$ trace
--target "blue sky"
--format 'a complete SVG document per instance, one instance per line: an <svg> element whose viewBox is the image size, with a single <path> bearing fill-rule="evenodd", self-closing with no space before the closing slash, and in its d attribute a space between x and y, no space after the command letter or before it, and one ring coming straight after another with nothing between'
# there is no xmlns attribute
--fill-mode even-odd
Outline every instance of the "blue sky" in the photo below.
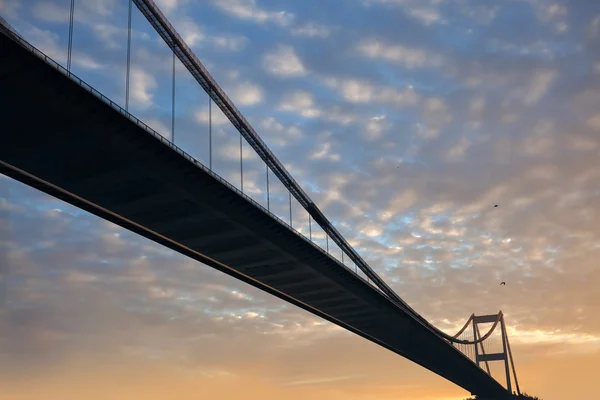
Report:
<svg viewBox="0 0 600 400"><path fill-rule="evenodd" d="M600 358L600 312L597 290L600 278L596 262L600 246L598 227L600 100L600 4L594 1L526 0L488 1L465 0L211 1L159 0L158 5L259 134L340 231L407 302L438 326L452 332L472 313L504 311L526 375L549 394L548 387L534 379L533 361L572 352ZM159 354L177 365L179 356L195 346L205 350L218 342L193 343L197 328L209 337L247 332L257 344L266 345L262 335L276 335L281 346L320 348L329 340L359 340L322 321L255 290L11 180L0 177L0 213L8 234L2 245L8 260L4 271L7 314L57 335L66 355L92 348L103 329L106 349L135 348L134 354ZM124 105L127 25L127 1L76 0L72 72L118 103ZM130 111L166 137L171 138L171 53L134 5ZM66 63L69 0L2 0L0 13L30 42L62 64ZM175 143L208 165L208 98L177 60ZM239 187L239 135L213 104L213 160L215 171ZM244 191L266 206L265 165L244 142ZM287 193L271 174L271 209L288 221ZM309 364L298 359L298 369L268 376L274 382L310 381ZM145 331L144 343L131 343L131 337L110 327L129 320L131 332ZM25 322L16 322L5 337L25 345L42 339L18 335ZM307 234L308 217L294 201L293 226ZM91 299L111 297L104 305L70 304L71 294ZM412 398L426 398L427 374L416 371L419 388ZM236 363L253 355L243 353L238 361L216 368L214 359L202 367L236 372ZM420 368L385 354L377 352L396 368ZM264 362L265 371L277 370L276 355ZM176 344L161 343L166 332L181 340ZM97 313L103 317L84 323L75 318ZM314 237L324 247L324 236L313 226ZM357 367L343 376L369 374ZM75 307L70 317L62 311L67 305Z"/></svg>

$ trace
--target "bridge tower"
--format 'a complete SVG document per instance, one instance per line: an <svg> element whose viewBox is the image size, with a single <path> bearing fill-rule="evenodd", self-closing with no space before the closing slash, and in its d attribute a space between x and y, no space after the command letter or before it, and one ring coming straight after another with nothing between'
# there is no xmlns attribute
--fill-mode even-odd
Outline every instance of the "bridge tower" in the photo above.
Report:
<svg viewBox="0 0 600 400"><path fill-rule="evenodd" d="M512 394L512 386L510 370L512 369L514 379L514 383L518 394L520 394L520 390L515 369L505 324L503 314L500 310L499 314L472 316L474 347L474 356L476 364L481 367L482 362L485 366L487 373L491 375L489 366L489 362L494 361L503 361L505 368L507 391ZM486 353L482 338L478 324L482 324L495 323L499 321L501 334L502 352L494 353ZM495 330L494 326L491 331Z"/></svg>

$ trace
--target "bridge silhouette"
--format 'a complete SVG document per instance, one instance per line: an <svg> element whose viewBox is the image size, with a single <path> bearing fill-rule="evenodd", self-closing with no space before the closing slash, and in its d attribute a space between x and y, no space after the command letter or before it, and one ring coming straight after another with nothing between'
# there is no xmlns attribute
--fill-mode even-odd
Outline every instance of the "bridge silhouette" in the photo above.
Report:
<svg viewBox="0 0 600 400"><path fill-rule="evenodd" d="M130 0L128 25L126 97L123 108L71 73L74 0L70 10L69 45L65 67L33 46L0 17L0 91L3 144L0 148L0 173L4 174L188 256L323 318L394 352L430 370L482 398L498 399L509 398L514 388L520 393L503 313L480 316L471 315L459 333L450 335L433 326L396 294L343 237L270 150L183 40L152 0ZM240 189L212 170L212 142L209 165L203 164L128 112L131 42L131 21L133 3L173 52L173 83L175 78L175 58L180 61L240 134ZM243 191L242 137L266 164L267 190L267 208ZM289 192L289 221L278 218L269 206L269 174L275 176ZM308 232L294 228L291 203L293 197L309 215ZM325 248L320 247L312 235L313 222L325 232ZM329 250L329 239L341 249L341 259L334 257ZM501 373L493 374L490 368L496 361L504 364ZM486 331L479 328L480 324L492 325Z"/></svg>

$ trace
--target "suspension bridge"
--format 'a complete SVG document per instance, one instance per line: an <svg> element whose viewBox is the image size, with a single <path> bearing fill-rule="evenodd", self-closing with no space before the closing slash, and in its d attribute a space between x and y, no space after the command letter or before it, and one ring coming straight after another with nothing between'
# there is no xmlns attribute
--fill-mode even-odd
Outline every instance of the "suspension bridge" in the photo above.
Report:
<svg viewBox="0 0 600 400"><path fill-rule="evenodd" d="M503 314L471 316L457 334L450 335L433 326L394 292L343 237L270 150L152 0L130 0L128 10L126 97L122 105L110 99L72 73L72 52L75 0L71 0L67 59L65 65L52 59L32 45L0 17L0 92L3 144L0 148L0 173L6 175L177 251L308 311L409 359L482 398L503 399L520 392ZM129 112L130 59L133 4L173 52L173 94L175 90L175 60L179 60L209 97L209 107L216 105L239 133L240 155L240 183L238 187L217 174L212 167L212 129L209 110L209 161L207 166L174 144L174 116L170 141ZM248 143L264 163L267 185L266 208L244 191L242 139ZM270 207L269 178L274 176L286 189L289 202L289 219L280 218ZM308 229L293 225L292 198L308 213ZM325 246L312 233L318 227L325 235ZM330 252L330 241L341 250L338 258ZM175 114L175 96L171 107Z"/></svg>

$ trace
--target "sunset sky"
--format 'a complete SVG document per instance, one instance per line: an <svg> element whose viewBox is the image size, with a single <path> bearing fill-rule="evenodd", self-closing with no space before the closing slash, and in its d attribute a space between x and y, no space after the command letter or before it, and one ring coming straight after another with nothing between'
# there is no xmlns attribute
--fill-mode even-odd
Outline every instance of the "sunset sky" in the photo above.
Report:
<svg viewBox="0 0 600 400"><path fill-rule="evenodd" d="M350 243L404 300L439 328L453 334L470 315L504 312L521 389L546 400L596 398L600 359L600 2L596 0L159 0L157 4L267 144ZM0 383L2 400L204 399L459 400L470 394L408 360L254 288L0 174ZM76 0L72 72L121 105L125 102L127 0ZM130 111L166 137L171 138L171 53L134 5ZM34 45L59 62L66 64L70 0L0 0L0 15ZM208 97L177 61L175 143L208 165ZM213 159L215 171L239 187L239 135L217 108L213 107ZM265 205L265 166L244 142L244 190ZM287 196L272 176L271 204L282 219L288 220ZM294 204L294 226L306 233L308 217Z"/></svg>

